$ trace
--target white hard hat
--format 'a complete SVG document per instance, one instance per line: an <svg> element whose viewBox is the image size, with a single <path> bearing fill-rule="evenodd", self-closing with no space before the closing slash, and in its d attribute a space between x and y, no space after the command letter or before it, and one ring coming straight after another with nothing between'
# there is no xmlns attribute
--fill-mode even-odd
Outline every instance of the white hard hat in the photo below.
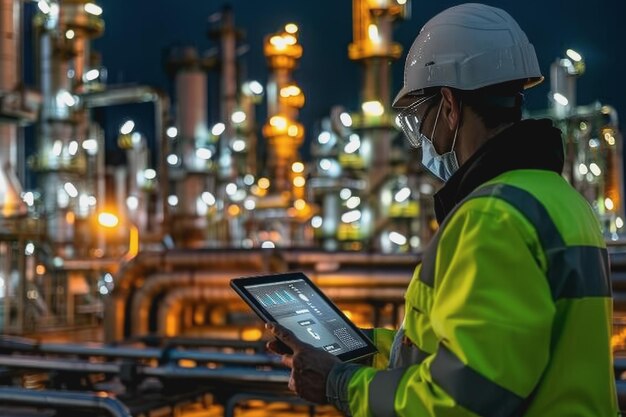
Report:
<svg viewBox="0 0 626 417"><path fill-rule="evenodd" d="M402 109L415 101L416 97L424 94L423 90L430 87L451 87L463 90L472 90L509 81L524 80L524 87L528 88L538 84L543 80L534 48L515 20L506 12L498 8L476 3L469 3L452 7L438 14L426 23L413 43L407 55L404 72L404 82L403 87L394 100L393 107Z"/></svg>

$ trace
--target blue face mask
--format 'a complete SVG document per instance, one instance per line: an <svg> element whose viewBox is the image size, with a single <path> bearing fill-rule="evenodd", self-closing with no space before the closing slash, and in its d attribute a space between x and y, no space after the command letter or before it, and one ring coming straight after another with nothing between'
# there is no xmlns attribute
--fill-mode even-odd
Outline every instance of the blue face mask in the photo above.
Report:
<svg viewBox="0 0 626 417"><path fill-rule="evenodd" d="M441 155L436 150L431 139L422 133L420 131L420 139L422 150L422 164L424 168L446 183L449 179L459 168L458 160L454 151L459 125L457 125L455 132L451 150ZM441 101L439 107L431 135L431 138L434 138L439 116L441 111L442 103Z"/></svg>

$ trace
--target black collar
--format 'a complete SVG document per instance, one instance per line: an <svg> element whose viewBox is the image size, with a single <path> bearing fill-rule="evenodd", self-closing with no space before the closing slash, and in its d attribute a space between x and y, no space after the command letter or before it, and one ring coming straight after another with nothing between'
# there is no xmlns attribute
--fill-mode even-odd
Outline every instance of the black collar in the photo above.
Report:
<svg viewBox="0 0 626 417"><path fill-rule="evenodd" d="M564 155L563 144L560 130L552 126L552 122L547 119L536 120L528 119L514 124L489 140L484 144L459 168L439 191L434 195L435 205L435 212L438 223L441 224L457 203L461 201L480 185L506 172L519 169L530 169L549 170L561 174L564 166Z"/></svg>

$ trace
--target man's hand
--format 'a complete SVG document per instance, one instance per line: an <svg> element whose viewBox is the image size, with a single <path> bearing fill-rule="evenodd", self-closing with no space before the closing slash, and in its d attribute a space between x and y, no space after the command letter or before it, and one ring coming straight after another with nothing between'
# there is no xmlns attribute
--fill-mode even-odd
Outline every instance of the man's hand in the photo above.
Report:
<svg viewBox="0 0 626 417"><path fill-rule="evenodd" d="M291 331L277 324L273 324L267 323L266 327L274 336L292 350L294 354L284 354L284 352L277 348L276 342L268 342L267 347L270 351L282 355L282 363L292 369L289 384L289 389L295 392L302 398L309 401L320 404L326 403L326 383L328 375L335 364L341 362L338 358L331 354L318 349L297 339Z"/></svg>

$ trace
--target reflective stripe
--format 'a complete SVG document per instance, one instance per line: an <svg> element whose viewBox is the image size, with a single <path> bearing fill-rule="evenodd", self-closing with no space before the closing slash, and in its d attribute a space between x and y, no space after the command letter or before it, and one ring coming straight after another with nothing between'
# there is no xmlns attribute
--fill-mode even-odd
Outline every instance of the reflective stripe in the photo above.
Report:
<svg viewBox="0 0 626 417"><path fill-rule="evenodd" d="M553 300L568 298L599 297L609 297L611 293L607 249L593 246L567 246L545 207L530 193L520 188L504 184L493 184L476 190L455 207L445 220L425 251L419 277L420 281L429 286L434 287L435 271L434 269L440 235L439 231L443 230L447 222L464 203L471 199L481 197L491 197L500 199L508 203L521 213L533 225L547 259L548 269L547 274Z"/></svg>
<svg viewBox="0 0 626 417"><path fill-rule="evenodd" d="M372 380L369 386L369 407L371 412L374 417L396 417L394 402L395 404L395 396L397 388L407 368L395 368L397 369L378 371Z"/></svg>
<svg viewBox="0 0 626 417"><path fill-rule="evenodd" d="M436 355L431 365L430 370L433 380L453 398L457 404L478 415L485 417L509 417L514 415L524 401L521 397L489 380L466 365L444 346L440 344Z"/></svg>

